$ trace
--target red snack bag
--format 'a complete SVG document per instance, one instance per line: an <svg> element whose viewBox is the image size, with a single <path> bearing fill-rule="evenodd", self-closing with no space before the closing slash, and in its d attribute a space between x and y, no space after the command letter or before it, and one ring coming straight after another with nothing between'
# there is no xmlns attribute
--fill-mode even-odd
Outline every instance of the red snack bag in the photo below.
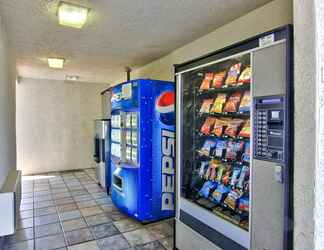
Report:
<svg viewBox="0 0 324 250"><path fill-rule="evenodd" d="M221 137L223 133L225 127L227 126L228 122L227 120L223 119L216 119L215 122L214 126L213 131L212 133L219 137Z"/></svg>
<svg viewBox="0 0 324 250"><path fill-rule="evenodd" d="M229 98L225 105L224 110L223 108L223 112L237 112L238 107L240 102L241 97L241 93L240 92L236 92L232 94Z"/></svg>
<svg viewBox="0 0 324 250"><path fill-rule="evenodd" d="M238 135L239 137L250 138L250 119L246 120L243 127L239 133Z"/></svg>
<svg viewBox="0 0 324 250"><path fill-rule="evenodd" d="M226 71L221 71L223 72L215 73L212 84L213 89L214 88L221 88L223 84L224 79L226 75Z"/></svg>
<svg viewBox="0 0 324 250"><path fill-rule="evenodd" d="M244 120L238 119L234 119L230 121L229 121L228 125L224 133L225 134L233 138L236 138L236 136L238 132L240 126L242 125L243 121Z"/></svg>
<svg viewBox="0 0 324 250"><path fill-rule="evenodd" d="M242 65L241 63L236 63L238 64L235 64L229 69L227 77L225 83L228 86L232 86L237 84L237 79L240 74L241 69Z"/></svg>
<svg viewBox="0 0 324 250"><path fill-rule="evenodd" d="M206 99L204 100L203 101L203 102L199 112L202 113L209 113L211 106L213 103L213 99Z"/></svg>
<svg viewBox="0 0 324 250"><path fill-rule="evenodd" d="M204 135L209 135L211 131L211 129L213 126L215 122L216 118L212 117L207 117L207 118L204 123L202 127L201 128L201 133L206 134Z"/></svg>
<svg viewBox="0 0 324 250"><path fill-rule="evenodd" d="M201 92L202 91L205 90L209 90L211 85L211 82L213 79L214 74L212 73L206 73L203 81L200 87Z"/></svg>

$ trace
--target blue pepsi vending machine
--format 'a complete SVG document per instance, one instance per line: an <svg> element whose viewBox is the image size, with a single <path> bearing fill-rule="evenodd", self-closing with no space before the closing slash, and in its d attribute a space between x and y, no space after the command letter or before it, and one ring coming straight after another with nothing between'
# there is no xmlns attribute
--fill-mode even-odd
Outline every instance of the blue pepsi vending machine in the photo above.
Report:
<svg viewBox="0 0 324 250"><path fill-rule="evenodd" d="M143 223L155 221L174 216L174 166L175 144L175 121L174 104L175 98L174 87L174 83L170 82L146 79L138 79L115 86L112 90L111 143L112 198L113 204L123 212Z"/></svg>

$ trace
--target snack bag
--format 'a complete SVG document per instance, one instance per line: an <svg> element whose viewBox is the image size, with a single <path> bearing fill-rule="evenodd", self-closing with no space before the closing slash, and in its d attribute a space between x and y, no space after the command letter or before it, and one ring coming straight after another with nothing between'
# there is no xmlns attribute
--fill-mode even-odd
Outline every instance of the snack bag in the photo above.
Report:
<svg viewBox="0 0 324 250"><path fill-rule="evenodd" d="M220 93L215 100L212 108L210 112L217 113L221 113L223 109L223 105L225 104L226 100L226 94L224 93Z"/></svg>
<svg viewBox="0 0 324 250"><path fill-rule="evenodd" d="M218 204L222 203L224 200L226 196L230 191L230 189L224 185L222 184L220 184L215 190L212 194L212 198L213 202L217 203Z"/></svg>
<svg viewBox="0 0 324 250"><path fill-rule="evenodd" d="M239 119L232 119L234 120L230 120L226 129L225 130L224 134L229 136L233 138L236 138L238 131L243 122L243 120Z"/></svg>
<svg viewBox="0 0 324 250"><path fill-rule="evenodd" d="M251 80L251 77L252 71L250 66L247 66L242 72L239 78L238 82L241 84L250 84Z"/></svg>
<svg viewBox="0 0 324 250"><path fill-rule="evenodd" d="M241 63L236 63L238 64L235 64L229 69L225 83L228 86L232 86L237 84L237 79L240 74L242 65Z"/></svg>
<svg viewBox="0 0 324 250"><path fill-rule="evenodd" d="M210 166L210 170L209 179L211 180L215 180L216 176L217 169L219 164L219 161L215 160L211 160L213 161L210 161L209 166Z"/></svg>
<svg viewBox="0 0 324 250"><path fill-rule="evenodd" d="M246 143L245 144L244 149L244 153L242 155L242 161L245 162L249 163L250 161L250 143L248 142Z"/></svg>
<svg viewBox="0 0 324 250"><path fill-rule="evenodd" d="M249 167L247 166L243 166L241 172L237 185L238 188L243 189L244 185L244 181L248 178L249 174Z"/></svg>
<svg viewBox="0 0 324 250"><path fill-rule="evenodd" d="M241 93L239 92L234 92L229 98L224 107L223 112L228 112L230 113L237 112L238 108L241 98Z"/></svg>
<svg viewBox="0 0 324 250"><path fill-rule="evenodd" d="M207 169L209 165L208 161L202 161L200 167L199 171L199 175L202 179L203 178Z"/></svg>
<svg viewBox="0 0 324 250"><path fill-rule="evenodd" d="M215 148L216 142L216 141L211 139L207 139L204 143L202 148L199 150L199 154L202 156L210 156L212 152L213 148Z"/></svg>
<svg viewBox="0 0 324 250"><path fill-rule="evenodd" d="M213 73L206 73L204 78L200 87L200 91L209 90L211 85L211 81L213 80L213 75L214 77Z"/></svg>
<svg viewBox="0 0 324 250"><path fill-rule="evenodd" d="M239 107L239 112L249 112L250 110L250 102L251 100L250 95L250 91L245 91Z"/></svg>
<svg viewBox="0 0 324 250"><path fill-rule="evenodd" d="M224 119L216 119L215 122L214 127L212 133L219 137L221 137L223 133L224 129L227 124L227 121Z"/></svg>
<svg viewBox="0 0 324 250"><path fill-rule="evenodd" d="M249 210L249 198L245 196L240 198L238 207L239 211L243 212L247 212L248 214Z"/></svg>
<svg viewBox="0 0 324 250"><path fill-rule="evenodd" d="M200 195L205 198L208 198L209 194L217 187L217 183L215 182L210 181L206 181L203 186L199 192Z"/></svg>
<svg viewBox="0 0 324 250"><path fill-rule="evenodd" d="M222 179L222 183L225 185L228 185L230 182L230 178L232 171L232 170L231 166L228 166L226 171Z"/></svg>
<svg viewBox="0 0 324 250"><path fill-rule="evenodd" d="M226 171L226 166L222 164L219 164L217 174L217 181L220 182L221 182L224 175Z"/></svg>
<svg viewBox="0 0 324 250"><path fill-rule="evenodd" d="M237 184L238 180L241 170L241 168L237 166L235 166L233 172L231 179L230 186L231 184L232 188L235 188L236 184Z"/></svg>
<svg viewBox="0 0 324 250"><path fill-rule="evenodd" d="M225 200L224 199L224 204L226 204L230 209L235 210L238 204L238 202L240 198L242 195L242 193L237 190L232 190L227 196Z"/></svg>
<svg viewBox="0 0 324 250"><path fill-rule="evenodd" d="M206 99L204 100L203 101L203 102L199 112L202 113L209 113L211 106L213 103L213 99Z"/></svg>
<svg viewBox="0 0 324 250"><path fill-rule="evenodd" d="M219 72L215 74L214 75L213 81L212 83L212 87L215 88L221 88L223 84L224 79L226 75L226 71L221 71L223 72Z"/></svg>
<svg viewBox="0 0 324 250"><path fill-rule="evenodd" d="M226 155L225 157L226 159L231 161L235 160L236 156L235 147L235 143L232 141L228 141L226 151Z"/></svg>
<svg viewBox="0 0 324 250"><path fill-rule="evenodd" d="M217 140L216 144L215 155L216 157L221 158L224 156L224 152L225 152L227 146L227 142L223 140Z"/></svg>
<svg viewBox="0 0 324 250"><path fill-rule="evenodd" d="M201 128L201 133L205 134L206 135L210 135L211 129L214 125L216 118L212 117L207 117L207 118L204 123L202 127Z"/></svg>
<svg viewBox="0 0 324 250"><path fill-rule="evenodd" d="M238 135L240 137L246 138L250 138L250 119L246 120L244 124L242 129L241 130Z"/></svg>

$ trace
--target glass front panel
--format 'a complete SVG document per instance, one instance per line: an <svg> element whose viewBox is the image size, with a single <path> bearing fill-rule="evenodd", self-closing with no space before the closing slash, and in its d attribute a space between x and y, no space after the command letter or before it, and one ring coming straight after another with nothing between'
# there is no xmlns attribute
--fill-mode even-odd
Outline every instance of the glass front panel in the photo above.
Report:
<svg viewBox="0 0 324 250"><path fill-rule="evenodd" d="M197 204L205 209L245 230L249 229L249 206L250 202L249 191L250 157L250 107L251 97L250 93L251 77L250 53L245 55L225 60L208 66L183 73L181 78L183 99L182 131L182 142L181 196Z"/></svg>

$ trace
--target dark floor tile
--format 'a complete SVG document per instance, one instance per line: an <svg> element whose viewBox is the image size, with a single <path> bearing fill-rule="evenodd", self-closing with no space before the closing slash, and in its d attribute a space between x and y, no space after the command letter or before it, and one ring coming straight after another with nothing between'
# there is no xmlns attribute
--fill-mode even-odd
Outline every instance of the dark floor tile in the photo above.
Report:
<svg viewBox="0 0 324 250"><path fill-rule="evenodd" d="M61 227L60 223L56 223L52 224L49 224L40 226L36 226L35 229L35 237L42 237L52 235L61 234L63 233Z"/></svg>
<svg viewBox="0 0 324 250"><path fill-rule="evenodd" d="M79 209L93 206L95 206L98 204L94 201L96 200L86 200L88 201L83 201L77 202L77 205Z"/></svg>
<svg viewBox="0 0 324 250"><path fill-rule="evenodd" d="M64 213L59 213L59 214L61 221L65 221L75 219L82 217L80 211L78 210L71 210L73 211L62 212Z"/></svg>
<svg viewBox="0 0 324 250"><path fill-rule="evenodd" d="M118 229L119 231L123 233L125 232L134 230L139 228L143 226L138 222L132 219L128 218L126 219L119 220L114 222L114 224Z"/></svg>
<svg viewBox="0 0 324 250"><path fill-rule="evenodd" d="M127 218L128 217L124 214L118 211L115 211L109 214L112 219L112 220L116 221Z"/></svg>
<svg viewBox="0 0 324 250"><path fill-rule="evenodd" d="M74 196L73 199L77 202L91 200L94 198L89 194L87 194L85 195Z"/></svg>
<svg viewBox="0 0 324 250"><path fill-rule="evenodd" d="M20 219L24 219L33 217L34 210L27 210L23 211L19 211L19 213L18 218Z"/></svg>
<svg viewBox="0 0 324 250"><path fill-rule="evenodd" d="M35 239L35 249L38 250L48 250L55 249L63 247L65 247L65 243L64 236L61 234L57 235L55 235L38 238Z"/></svg>
<svg viewBox="0 0 324 250"><path fill-rule="evenodd" d="M115 235L120 234L119 230L112 224L102 224L100 225L92 226L90 229L92 233L96 240L97 239L98 239Z"/></svg>
<svg viewBox="0 0 324 250"><path fill-rule="evenodd" d="M56 214L57 213L56 211L56 207L52 206L52 207L39 208L34 210L35 216L36 217L46 215L52 214Z"/></svg>
<svg viewBox="0 0 324 250"><path fill-rule="evenodd" d="M5 244L7 245L17 243L23 241L29 240L34 238L34 235L33 228L28 228L24 229L18 230L15 232L15 234L8 236L5 237Z"/></svg>
<svg viewBox="0 0 324 250"><path fill-rule="evenodd" d="M103 204L105 205L100 205L101 209L105 212L110 213L116 211L117 211L117 209L114 205L110 204Z"/></svg>
<svg viewBox="0 0 324 250"><path fill-rule="evenodd" d="M64 232L72 231L78 229L85 228L88 226L83 218L79 218L77 219L70 220L66 221L63 221L62 224Z"/></svg>
<svg viewBox="0 0 324 250"><path fill-rule="evenodd" d="M59 221L59 219L57 215L58 214L48 214L50 215L39 216L34 218L35 222L35 226L37 226L49 224L54 223Z"/></svg>
<svg viewBox="0 0 324 250"><path fill-rule="evenodd" d="M159 223L152 226L147 227L147 230L157 239L161 239L166 238L173 235L173 227L166 222L161 222L163 223Z"/></svg>
<svg viewBox="0 0 324 250"><path fill-rule="evenodd" d="M103 192L98 192L100 193L95 193L91 195L95 198L93 199L98 199L107 198L108 197L107 193Z"/></svg>
<svg viewBox="0 0 324 250"><path fill-rule="evenodd" d="M90 194L85 190L79 190L77 191L72 191L70 192L73 197L77 196L88 195Z"/></svg>
<svg viewBox="0 0 324 250"><path fill-rule="evenodd" d="M153 241L155 242L151 242L146 244L135 246L135 250L166 250L166 248L158 241Z"/></svg>
<svg viewBox="0 0 324 250"><path fill-rule="evenodd" d="M97 225L101 224L108 223L112 222L111 218L106 214L104 213L102 213L97 215L85 217L85 219L88 225L90 226Z"/></svg>
<svg viewBox="0 0 324 250"><path fill-rule="evenodd" d="M71 211L76 210L78 209L75 203L71 203L69 204L61 205L57 206L58 211L61 213Z"/></svg>
<svg viewBox="0 0 324 250"><path fill-rule="evenodd" d="M82 229L76 230L69 232L65 233L68 244L68 245L72 245L77 244L88 241L93 240L93 237L89 229L86 228Z"/></svg>
<svg viewBox="0 0 324 250"><path fill-rule="evenodd" d="M100 238L97 242L101 250L120 250L128 248L130 246L125 238L120 234L118 235L117 235L101 239Z"/></svg>
<svg viewBox="0 0 324 250"><path fill-rule="evenodd" d="M34 240L27 240L29 241L24 241L10 245L4 245L3 250L34 250Z"/></svg>
<svg viewBox="0 0 324 250"><path fill-rule="evenodd" d="M17 229L21 229L33 227L34 223L33 222L33 218L26 218L28 219L24 219L18 220Z"/></svg>
<svg viewBox="0 0 324 250"><path fill-rule="evenodd" d="M34 208L33 203L29 203L25 204L21 204L20 207L20 211L24 211L33 209Z"/></svg>
<svg viewBox="0 0 324 250"><path fill-rule="evenodd" d="M81 212L84 217L95 215L102 213L103 213L103 210L98 206L91 206L93 207L89 207L80 209Z"/></svg>
<svg viewBox="0 0 324 250"><path fill-rule="evenodd" d="M112 203L111 199L106 197L107 198L96 199L97 204L103 205L106 204L112 204Z"/></svg>
<svg viewBox="0 0 324 250"><path fill-rule="evenodd" d="M137 230L124 233L123 235L132 246L140 245L155 241L156 240L153 235L151 235L149 231L147 229L143 228L141 229L137 229Z"/></svg>

